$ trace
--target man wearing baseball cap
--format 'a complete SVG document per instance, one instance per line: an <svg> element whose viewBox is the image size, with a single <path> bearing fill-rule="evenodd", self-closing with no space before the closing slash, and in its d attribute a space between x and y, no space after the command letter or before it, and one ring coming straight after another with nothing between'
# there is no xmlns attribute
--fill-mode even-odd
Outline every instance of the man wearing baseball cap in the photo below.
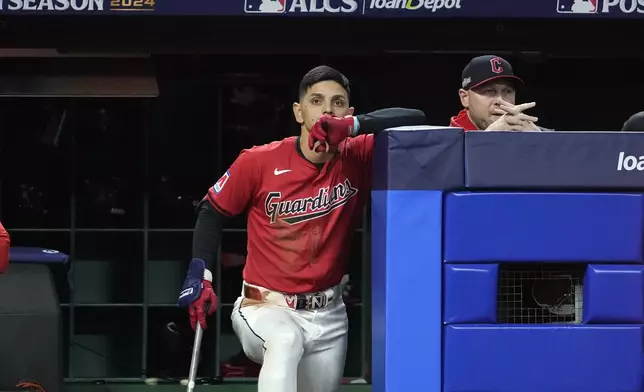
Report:
<svg viewBox="0 0 644 392"><path fill-rule="evenodd" d="M482 130L511 131L539 131L546 130L536 125L538 119L522 112L535 106L534 102L517 105L515 103L517 86L523 85L523 81L515 75L509 62L499 56L491 55L486 55L473 58L462 72L462 83L459 92L460 100L464 109L451 118L450 126L462 128L466 131Z"/></svg>

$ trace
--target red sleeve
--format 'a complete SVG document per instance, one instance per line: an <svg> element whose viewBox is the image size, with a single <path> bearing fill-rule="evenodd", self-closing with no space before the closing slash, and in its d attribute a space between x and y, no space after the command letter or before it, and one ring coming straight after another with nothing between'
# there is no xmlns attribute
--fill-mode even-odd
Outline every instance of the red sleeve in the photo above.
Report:
<svg viewBox="0 0 644 392"><path fill-rule="evenodd" d="M224 215L233 217L244 212L250 204L254 197L259 183L259 168L254 154L244 150L231 166L215 184L209 189L206 197L214 208Z"/></svg>
<svg viewBox="0 0 644 392"><path fill-rule="evenodd" d="M362 135L359 135L351 139L352 146L350 147L355 151L354 153L363 164L370 165L371 163L373 150L374 148L375 139L373 134L366 134Z"/></svg>
<svg viewBox="0 0 644 392"><path fill-rule="evenodd" d="M0 222L0 273L4 273L6 269L9 262L9 255L10 239L9 235Z"/></svg>
<svg viewBox="0 0 644 392"><path fill-rule="evenodd" d="M368 191L371 187L372 167L371 163L375 142L374 134L363 134L349 139L350 145L349 144L350 153L359 164L360 168L356 168L361 174L360 176L362 179L360 187ZM366 198L369 193L362 193Z"/></svg>

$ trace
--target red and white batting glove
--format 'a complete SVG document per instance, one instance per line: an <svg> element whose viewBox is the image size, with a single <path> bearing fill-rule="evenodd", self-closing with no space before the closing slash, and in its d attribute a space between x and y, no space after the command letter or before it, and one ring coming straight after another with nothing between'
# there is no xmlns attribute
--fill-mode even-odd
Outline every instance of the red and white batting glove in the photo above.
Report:
<svg viewBox="0 0 644 392"><path fill-rule="evenodd" d="M210 316L217 308L218 299L212 287L212 272L205 268L205 262L197 258L193 258L190 263L187 275L182 286L178 301L178 305L184 307L188 307L190 319L190 323L193 330L196 330L197 320L203 329L206 329L207 325L206 320L206 316Z"/></svg>
<svg viewBox="0 0 644 392"><path fill-rule="evenodd" d="M315 147L315 152L324 152L328 146L338 146L342 141L348 137L355 136L356 130L356 120L354 116L339 117L335 117L328 115L323 115L313 126L310 131L308 140L309 148L313 150L316 143L319 142L319 145Z"/></svg>
<svg viewBox="0 0 644 392"><path fill-rule="evenodd" d="M206 316L210 316L217 309L218 299L212 287L211 281L205 280L202 281L202 290L200 295L189 307L190 323L193 330L196 330L197 320L204 331L207 327Z"/></svg>

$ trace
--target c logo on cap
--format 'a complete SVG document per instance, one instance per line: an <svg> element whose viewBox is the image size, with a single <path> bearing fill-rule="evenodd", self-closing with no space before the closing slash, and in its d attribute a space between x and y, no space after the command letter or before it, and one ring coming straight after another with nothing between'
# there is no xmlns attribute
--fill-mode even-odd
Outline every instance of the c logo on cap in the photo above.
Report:
<svg viewBox="0 0 644 392"><path fill-rule="evenodd" d="M502 64L502 60L500 58L496 57L490 60L491 68L492 72L498 74L502 73L504 69Z"/></svg>

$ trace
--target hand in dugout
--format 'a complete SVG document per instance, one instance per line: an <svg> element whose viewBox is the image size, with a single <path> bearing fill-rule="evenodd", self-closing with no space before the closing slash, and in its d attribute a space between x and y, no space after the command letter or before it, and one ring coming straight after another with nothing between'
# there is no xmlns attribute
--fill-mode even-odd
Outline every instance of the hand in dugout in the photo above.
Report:
<svg viewBox="0 0 644 392"><path fill-rule="evenodd" d="M317 152L322 152L326 151L326 145L333 147L338 146L345 138L352 136L354 129L354 120L353 116L339 117L334 117L330 115L323 115L313 126L309 133L308 143L311 150L315 150ZM318 141L319 145L315 146Z"/></svg>
<svg viewBox="0 0 644 392"><path fill-rule="evenodd" d="M182 307L188 307L189 311L191 328L196 331L197 321L204 330L207 328L206 317L211 315L217 309L218 299L212 287L212 274L209 270L205 268L205 262L200 259L192 259L188 271L187 275L182 286L178 301L178 305Z"/></svg>
<svg viewBox="0 0 644 392"><path fill-rule="evenodd" d="M491 131L542 131L535 123L538 121L538 118L523 113L524 110L531 109L537 105L533 102L515 105L502 100L500 102L499 108L495 109L496 114L502 115L501 117L489 126L486 130Z"/></svg>

